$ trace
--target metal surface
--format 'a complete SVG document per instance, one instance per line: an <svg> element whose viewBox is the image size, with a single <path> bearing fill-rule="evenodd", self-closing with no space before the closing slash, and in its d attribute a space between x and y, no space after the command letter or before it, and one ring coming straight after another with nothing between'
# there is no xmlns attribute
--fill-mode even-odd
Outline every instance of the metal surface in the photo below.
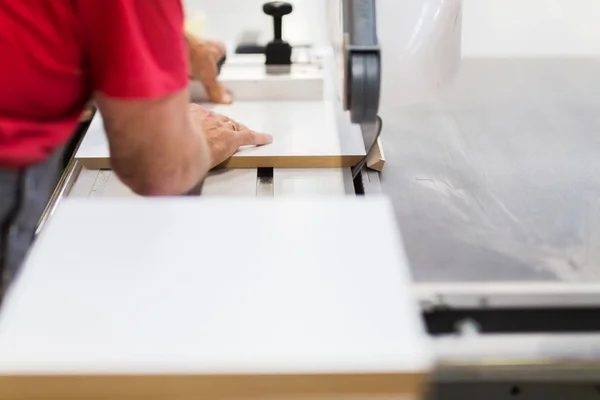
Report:
<svg viewBox="0 0 600 400"><path fill-rule="evenodd" d="M498 309L518 309L532 307L598 307L600 303L600 283L546 282L529 282L525 280L521 282L475 283L450 282L446 283L419 283L415 285L415 292L424 310L438 309L450 306L471 309L475 308Z"/></svg>
<svg viewBox="0 0 600 400"><path fill-rule="evenodd" d="M343 71L345 80L344 105L350 112L352 123L374 123L379 107L381 76L381 66L380 49L377 36L376 5L375 0L342 0L343 25L344 37L344 67Z"/></svg>
<svg viewBox="0 0 600 400"><path fill-rule="evenodd" d="M382 186L380 181L379 172L366 169L361 172L362 185L365 195L379 195L383 194Z"/></svg>
<svg viewBox="0 0 600 400"><path fill-rule="evenodd" d="M111 170L99 170L98 175L88 197L92 198L95 197L103 197L105 190L109 183L109 180L113 174Z"/></svg>
<svg viewBox="0 0 600 400"><path fill-rule="evenodd" d="M597 382L600 378L600 336L579 334L557 335L534 335L516 334L512 335L462 336L437 338L434 342L438 363L436 378L437 382L484 381L497 381L508 380L522 382L540 381L557 382Z"/></svg>
<svg viewBox="0 0 600 400"><path fill-rule="evenodd" d="M463 290L476 290L483 283L521 282L533 288L541 282L560 283L573 287L576 283L587 284L600 279L600 73L600 61L592 59L465 59L460 78L453 89L434 102L410 107L400 112L395 108L382 109L386 132L381 136L388 160L382 175L383 191L392 197L414 276L419 284L461 284ZM555 303L563 301L558 294Z"/></svg>
<svg viewBox="0 0 600 400"><path fill-rule="evenodd" d="M257 169L241 169L239 170L220 170L212 171L203 182L201 196L256 196L257 186ZM98 197L129 197L135 195L128 187L121 182L116 174L111 170L97 170L82 168L69 195L75 197L85 197L89 198Z"/></svg>
<svg viewBox="0 0 600 400"><path fill-rule="evenodd" d="M71 160L62 176L61 177L41 217L36 230L35 235L39 234L56 209L60 201L63 197L67 196L76 181L82 166L77 160Z"/></svg>
<svg viewBox="0 0 600 400"><path fill-rule="evenodd" d="M274 189L273 168L260 168L257 170L256 187L256 197L273 197L274 193Z"/></svg>
<svg viewBox="0 0 600 400"><path fill-rule="evenodd" d="M444 383L440 384L434 383L428 391L427 400L453 400L462 399L469 400L473 399L498 400L565 400L569 399L584 400L598 400L600 397L600 387L594 382L568 384L562 383L544 382L518 383L509 380L491 383L487 382L475 383L471 382L461 383Z"/></svg>
<svg viewBox="0 0 600 400"><path fill-rule="evenodd" d="M202 192L202 196L238 196L242 197L303 196L311 195L324 196L341 196L354 194L350 168L298 169L283 168L279 169L262 168L258 169L222 170L211 172L205 181ZM70 196L79 197L128 197L136 195L123 184L111 170L93 170L82 168L77 177L70 192Z"/></svg>

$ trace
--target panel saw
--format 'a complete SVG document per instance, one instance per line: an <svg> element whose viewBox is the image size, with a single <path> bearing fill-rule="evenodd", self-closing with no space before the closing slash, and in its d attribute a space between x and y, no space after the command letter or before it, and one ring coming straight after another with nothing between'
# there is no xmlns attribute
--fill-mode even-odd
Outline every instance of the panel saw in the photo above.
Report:
<svg viewBox="0 0 600 400"><path fill-rule="evenodd" d="M433 365L433 356L410 287L410 276L389 201L383 196L364 198L347 195L356 190L351 168L259 169L214 171L204 183L202 196L150 199L132 196L110 170L91 170L75 154L40 222L36 241L21 272L7 293L0 316L0 398L129 399L144 397L162 399L233 398L420 398ZM380 76L375 24L375 1L345 1L344 17L357 17L350 27L344 58L351 61L342 102L332 85L334 66L332 54L324 56L324 98L319 101L339 104L335 119L346 123L331 133L341 140L368 124L375 127ZM357 225L361 231L381 231L384 241L374 236L364 245L381 247L375 256L367 252L359 257L345 250ZM270 85L272 69L267 48L266 63L265 83ZM275 79L287 79L281 67ZM372 34L367 43L360 42L365 33ZM293 64L286 75L293 80Z"/></svg>
<svg viewBox="0 0 600 400"><path fill-rule="evenodd" d="M478 155L469 154L467 145L454 149L458 120L467 125L491 115L491 110L483 109L481 118L471 114L454 115L454 104L432 103L382 117L398 132L410 130L405 136L398 134L386 141L394 146L387 152L403 162L380 180L380 175L359 164L353 168L259 168L213 171L203 184L203 199L228 198L242 207L254 196L262 200L284 201L309 197L313 201L354 201L359 194L369 201L385 194L392 196L404 239L399 246L406 245L415 281L412 288L428 332L425 336L434 352L433 362L425 349L422 355L419 376L428 375L437 382L510 381L546 380L567 382L598 379L597 364L600 339L597 322L600 290L595 282L542 282L514 277L507 281L496 281L476 272L505 266L499 253L480 258L481 243L498 244L497 231L509 231L518 219L490 190L480 197L473 195L481 203L468 209L457 207L455 200L469 191L468 176L462 173L461 157L475 159ZM276 91L277 101L294 101L294 96L310 101L320 96L336 104L337 134L359 136L367 151L380 134L379 99L385 96L387 70L382 69L382 60L389 60L389 34L380 43L377 36L375 12L389 16L396 10L394 51L412 49L416 62L400 70L404 75L390 84L400 82L409 94L400 93L396 96L417 99L412 95L437 88L458 68L454 63L460 54L460 46L453 41L460 32L461 1L425 0L408 0L401 9L396 1L372 1L327 1L328 26L331 30L331 48L293 49L289 74L268 74L264 55L231 53L223 70L225 76L243 77L231 85L291 85L285 95ZM134 201L133 195L109 169L89 168L75 155L52 198L39 226L40 236L51 229L55 213L66 220L76 215L84 221L83 204L89 202L92 212L106 213L107 207L120 207ZM469 77L462 80L451 101L466 101L467 89L479 85L486 71L514 71L512 64L502 68L490 61L475 60L465 64ZM479 247L453 243L458 234L439 230L446 222L465 217L469 222L464 230ZM505 89L515 82L496 78L489 90L493 100L508 107L511 102ZM294 64L307 63L311 76L303 75L311 85L297 85L293 82ZM377 237L389 227L380 220L377 226L367 225L362 236ZM307 234L316 227L305 213L294 227ZM366 253L388 251L379 243L358 240ZM534 69L529 62L521 62L517 71L536 77L542 68ZM525 251L521 243L519 257L544 257L545 252ZM498 208L509 224L497 224L490 210ZM530 81L520 83L529 95L537 90ZM336 222L342 226L345 220L354 221L357 215L347 215ZM592 143L572 142L573 147L592 148ZM484 107L489 97L473 95ZM424 135L410 136L416 126L423 130ZM253 101L269 101L251 91ZM477 142L482 150L492 147L488 142ZM444 274L460 276L461 281L444 278ZM427 71L426 77L413 75L413 71ZM353 212L371 212L357 205ZM457 175L460 184L453 186L449 184ZM576 323L569 324L569 316L578 316ZM484 229L490 226L498 228L491 234ZM557 247L555 251L561 254L570 250ZM587 70L578 64L572 69L579 71ZM157 208L156 213L164 216L167 211ZM0 319L0 346L2 342L2 323ZM436 142L440 132L444 134L443 140ZM447 165L442 172L433 167ZM478 139L487 134L477 130ZM90 221L101 223L95 215ZM420 330L418 323L410 329Z"/></svg>

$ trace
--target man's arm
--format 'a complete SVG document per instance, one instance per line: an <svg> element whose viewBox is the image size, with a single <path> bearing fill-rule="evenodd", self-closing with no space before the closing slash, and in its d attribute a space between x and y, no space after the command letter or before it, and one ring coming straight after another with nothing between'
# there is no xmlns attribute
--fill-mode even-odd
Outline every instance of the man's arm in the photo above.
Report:
<svg viewBox="0 0 600 400"><path fill-rule="evenodd" d="M206 174L211 164L210 153L200 127L192 123L188 111L188 72L187 51L183 38L183 10L179 0L79 0L78 11L80 15L83 44L86 50L92 83L98 107L103 117L109 142L113 169L128 186L137 193L145 195L173 195L185 193L196 185Z"/></svg>
<svg viewBox="0 0 600 400"><path fill-rule="evenodd" d="M119 100L100 94L96 96L97 105L102 114L110 146L111 165L122 181L135 192L142 195L170 195L186 193L202 180L211 166L211 156L204 137L192 123L188 111L189 94L187 90L183 90L157 99L147 100Z"/></svg>

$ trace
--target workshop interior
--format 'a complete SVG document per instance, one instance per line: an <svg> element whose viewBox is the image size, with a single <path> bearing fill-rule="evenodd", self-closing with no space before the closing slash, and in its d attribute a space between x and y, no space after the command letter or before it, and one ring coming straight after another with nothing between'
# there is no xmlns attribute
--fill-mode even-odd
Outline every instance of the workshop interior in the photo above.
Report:
<svg viewBox="0 0 600 400"><path fill-rule="evenodd" d="M227 51L219 61L218 83L234 97L231 104L216 104L204 83L190 76L190 100L274 137L271 145L243 148L207 176L196 194L150 199L135 195L113 172L102 116L91 102L65 155L64 170L38 224L35 241L19 276L6 295L0 310L0 400L49 399L483 399L600 399L600 2L593 0L183 0L186 35L223 43Z"/></svg>

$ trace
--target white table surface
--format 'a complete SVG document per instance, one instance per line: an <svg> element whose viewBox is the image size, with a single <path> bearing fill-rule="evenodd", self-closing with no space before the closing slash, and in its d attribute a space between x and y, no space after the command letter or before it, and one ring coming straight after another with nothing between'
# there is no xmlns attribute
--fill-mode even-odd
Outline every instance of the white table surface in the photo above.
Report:
<svg viewBox="0 0 600 400"><path fill-rule="evenodd" d="M337 112L332 101L294 101L264 102L237 102L231 105L205 105L215 111L228 116L256 131L268 133L274 136L274 142L270 145L258 147L249 147L241 149L234 157L241 156L247 157L290 156L331 156L348 155L365 156L365 149L359 129L338 129L336 118ZM109 159L109 148L100 114L97 112L76 154L76 158L85 159Z"/></svg>
<svg viewBox="0 0 600 400"><path fill-rule="evenodd" d="M206 199L192 198L166 199L65 200L42 233L0 313L0 374L31 373L216 373L425 372L431 367L432 357L410 286L409 270L389 202L383 198L323 198L317 199Z"/></svg>

